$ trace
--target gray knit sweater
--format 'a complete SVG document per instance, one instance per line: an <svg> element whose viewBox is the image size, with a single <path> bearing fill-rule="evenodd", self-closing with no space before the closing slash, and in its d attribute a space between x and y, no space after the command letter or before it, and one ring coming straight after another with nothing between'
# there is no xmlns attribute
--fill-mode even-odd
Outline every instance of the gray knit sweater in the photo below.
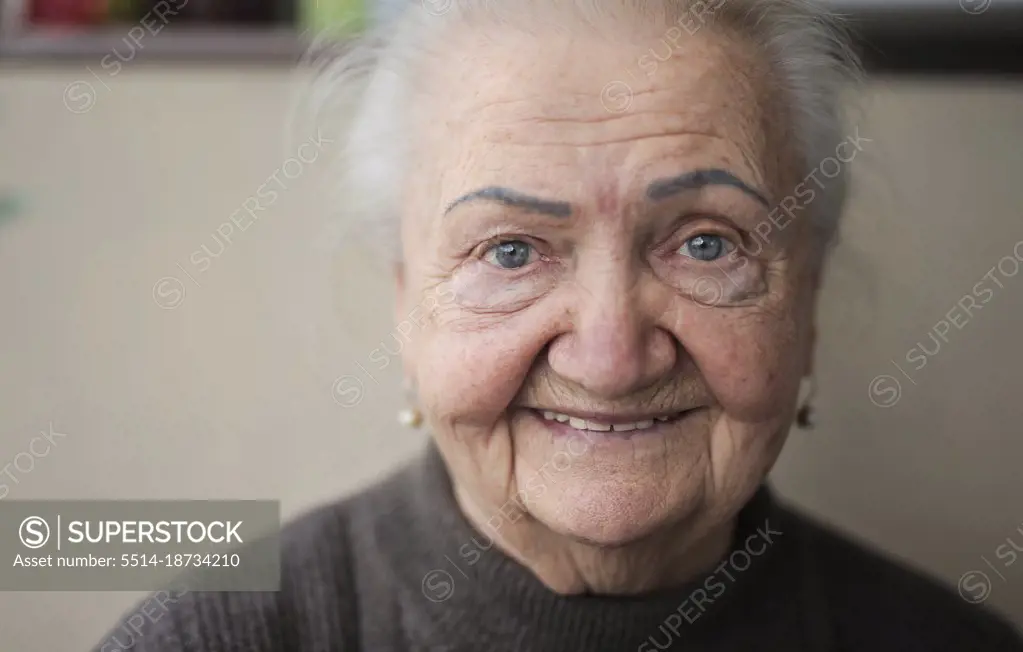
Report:
<svg viewBox="0 0 1023 652"><path fill-rule="evenodd" d="M742 510L733 553L705 577L683 587L638 598L556 595L469 525L454 501L445 467L432 446L424 456L381 483L350 498L309 513L284 529L280 592L171 594L159 601L164 612L150 608L144 625L121 623L96 646L96 652L335 652L488 651L570 652L682 650L688 651L869 652L958 651L1023 652L1023 642L1007 623L929 579L885 559L778 504L765 487Z"/></svg>

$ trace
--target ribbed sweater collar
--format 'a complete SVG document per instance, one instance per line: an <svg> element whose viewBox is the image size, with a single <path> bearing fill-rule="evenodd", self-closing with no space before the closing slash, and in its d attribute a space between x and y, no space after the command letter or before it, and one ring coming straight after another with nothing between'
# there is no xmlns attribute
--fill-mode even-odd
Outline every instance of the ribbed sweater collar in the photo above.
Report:
<svg viewBox="0 0 1023 652"><path fill-rule="evenodd" d="M761 487L739 514L732 550L713 571L682 587L637 597L563 596L552 592L526 568L504 553L469 523L455 501L446 467L433 445L400 479L400 500L378 524L377 540L398 585L400 621L404 634L428 649L547 650L559 652L607 650L636 650L640 652L667 649L703 650L776 649L771 640L787 650L820 649L808 641L808 632L821 624L807 622L813 611L808 593L806 551L797 519L777 504L768 486Z"/></svg>

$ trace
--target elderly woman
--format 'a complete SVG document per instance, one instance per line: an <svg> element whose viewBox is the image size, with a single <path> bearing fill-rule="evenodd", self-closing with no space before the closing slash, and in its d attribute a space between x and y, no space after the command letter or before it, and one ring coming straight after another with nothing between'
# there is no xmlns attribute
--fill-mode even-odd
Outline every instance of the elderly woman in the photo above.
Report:
<svg viewBox="0 0 1023 652"><path fill-rule="evenodd" d="M271 593L189 593L163 601L169 613L140 627L115 629L100 652L286 652L452 650L578 651L741 650L856 652L1023 649L1013 628L939 586L779 504L764 482L800 409L800 385L812 372L815 301L825 257L843 204L845 164L866 141L840 123L839 94L856 69L840 34L819 8L798 0L475 0L409 5L396 22L348 52L321 80L353 102L340 181L350 214L393 228L399 315L420 325L401 353L417 411L433 439L424 456L374 487L300 518L284 530L281 589Z"/></svg>

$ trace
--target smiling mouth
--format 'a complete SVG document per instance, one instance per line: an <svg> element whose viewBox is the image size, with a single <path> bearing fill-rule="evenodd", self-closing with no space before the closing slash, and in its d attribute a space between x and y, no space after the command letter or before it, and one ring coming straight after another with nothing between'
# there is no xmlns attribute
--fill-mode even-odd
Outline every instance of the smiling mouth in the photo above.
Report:
<svg viewBox="0 0 1023 652"><path fill-rule="evenodd" d="M649 430L660 424L676 421L695 411L694 408L686 410L650 416L646 418L624 418L593 415L581 416L562 413L554 411L534 409L533 412L547 422L559 424L578 431L597 432L631 432Z"/></svg>

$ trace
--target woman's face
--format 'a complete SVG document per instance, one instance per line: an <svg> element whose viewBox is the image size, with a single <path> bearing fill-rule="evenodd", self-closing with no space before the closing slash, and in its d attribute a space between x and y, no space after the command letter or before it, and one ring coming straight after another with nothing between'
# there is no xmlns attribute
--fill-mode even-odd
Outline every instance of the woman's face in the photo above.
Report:
<svg viewBox="0 0 1023 652"><path fill-rule="evenodd" d="M558 533L601 544L622 544L681 523L702 531L730 518L762 481L784 442L812 347L814 259L805 217L768 213L795 185L783 122L766 75L751 48L706 29L678 41L672 56L655 67L639 64L661 35L610 48L604 39L586 36L460 33L447 40L453 51L473 55L441 57L419 81L424 105L404 206L399 318L421 323L404 349L406 371L417 387L418 400L460 490L493 528L525 514Z"/></svg>

